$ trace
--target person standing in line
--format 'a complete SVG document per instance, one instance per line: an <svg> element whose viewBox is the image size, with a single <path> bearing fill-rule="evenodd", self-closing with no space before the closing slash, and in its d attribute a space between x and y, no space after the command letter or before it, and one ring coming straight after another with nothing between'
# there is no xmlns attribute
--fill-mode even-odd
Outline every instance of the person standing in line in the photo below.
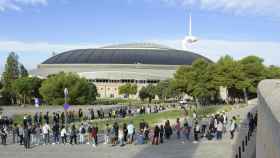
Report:
<svg viewBox="0 0 280 158"><path fill-rule="evenodd" d="M79 130L79 139L80 137L79 142L80 144L84 144L85 142L84 138L86 133L86 130L84 124L82 123Z"/></svg>
<svg viewBox="0 0 280 158"><path fill-rule="evenodd" d="M160 141L161 145L163 142L164 130L164 126L162 125L160 125Z"/></svg>
<svg viewBox="0 0 280 158"><path fill-rule="evenodd" d="M34 141L35 145L40 145L41 141L41 136L40 138L41 134L41 130L39 122L36 126L35 124L35 131L34 129L35 137L34 135L35 141L35 143Z"/></svg>
<svg viewBox="0 0 280 158"><path fill-rule="evenodd" d="M124 145L124 132L122 128L119 128L118 135L118 141L121 147L125 146Z"/></svg>
<svg viewBox="0 0 280 158"><path fill-rule="evenodd" d="M113 126L114 136L113 141L113 145L116 145L118 141L119 130L119 126L117 122L115 122Z"/></svg>
<svg viewBox="0 0 280 158"><path fill-rule="evenodd" d="M19 141L20 145L24 145L23 134L24 136L24 131L22 125L19 125L19 138L20 140Z"/></svg>
<svg viewBox="0 0 280 158"><path fill-rule="evenodd" d="M65 127L63 124L62 129L60 133L63 145L64 143L64 146L67 142L67 132Z"/></svg>
<svg viewBox="0 0 280 158"><path fill-rule="evenodd" d="M222 122L220 121L218 121L217 130L217 140L221 140L222 138L223 129L224 127Z"/></svg>
<svg viewBox="0 0 280 158"><path fill-rule="evenodd" d="M123 124L123 128L124 138L123 139L124 143L127 143L127 137L128 133L127 124L125 123Z"/></svg>
<svg viewBox="0 0 280 158"><path fill-rule="evenodd" d="M24 146L26 150L30 148L31 134L31 128L33 128L29 125L25 127L24 128Z"/></svg>
<svg viewBox="0 0 280 158"><path fill-rule="evenodd" d="M107 122L105 131L104 136L104 144L109 144L110 132L111 130L108 123Z"/></svg>
<svg viewBox="0 0 280 158"><path fill-rule="evenodd" d="M235 117L234 116L232 120L231 118L230 127L230 135L231 135L230 139L233 139L234 138L234 134L237 126L235 121Z"/></svg>
<svg viewBox="0 0 280 158"><path fill-rule="evenodd" d="M1 144L5 146L6 144L7 146L7 137L8 133L6 127L2 127L0 130L1 142Z"/></svg>
<svg viewBox="0 0 280 158"><path fill-rule="evenodd" d="M92 139L92 127L89 123L87 130L88 139L87 144L89 145Z"/></svg>
<svg viewBox="0 0 280 158"><path fill-rule="evenodd" d="M98 145L97 135L98 131L98 128L94 125L92 128L92 146L95 147Z"/></svg>
<svg viewBox="0 0 280 158"><path fill-rule="evenodd" d="M195 140L194 143L197 143L199 140L199 136L198 136L200 132L200 127L197 121L195 122L194 131L194 136Z"/></svg>
<svg viewBox="0 0 280 158"><path fill-rule="evenodd" d="M186 138L186 140L190 140L190 136L189 125L187 119L184 120L183 128L183 132Z"/></svg>
<svg viewBox="0 0 280 158"><path fill-rule="evenodd" d="M76 145L77 143L77 131L75 125L73 124L71 128L70 135L70 144L73 145L73 141Z"/></svg>
<svg viewBox="0 0 280 158"><path fill-rule="evenodd" d="M181 129L180 120L178 117L176 123L175 127L176 131L177 139L180 140L181 136Z"/></svg>
<svg viewBox="0 0 280 158"><path fill-rule="evenodd" d="M173 131L172 133L172 128L171 128L169 120L168 119L165 123L164 129L165 133L164 131L166 139L169 140L171 135L172 135Z"/></svg>
<svg viewBox="0 0 280 158"><path fill-rule="evenodd" d="M54 122L53 131L53 138L54 140L53 145L58 144L59 144L59 132L60 134L59 129L59 125L57 121L55 124Z"/></svg>
<svg viewBox="0 0 280 158"><path fill-rule="evenodd" d="M128 144L132 144L133 140L134 131L134 127L132 123L133 122L130 122L127 127L128 133Z"/></svg>
<svg viewBox="0 0 280 158"><path fill-rule="evenodd" d="M152 144L155 145L159 145L159 139L160 133L160 129L158 125L156 125L154 129L154 134Z"/></svg>
<svg viewBox="0 0 280 158"><path fill-rule="evenodd" d="M47 122L46 124L45 122L45 124L42 129L43 137L44 141L44 145L46 145L50 143L49 137L50 127Z"/></svg>
<svg viewBox="0 0 280 158"><path fill-rule="evenodd" d="M19 138L18 140L19 134L19 129L17 124L15 123L12 130L13 138L13 144L15 144L19 142Z"/></svg>

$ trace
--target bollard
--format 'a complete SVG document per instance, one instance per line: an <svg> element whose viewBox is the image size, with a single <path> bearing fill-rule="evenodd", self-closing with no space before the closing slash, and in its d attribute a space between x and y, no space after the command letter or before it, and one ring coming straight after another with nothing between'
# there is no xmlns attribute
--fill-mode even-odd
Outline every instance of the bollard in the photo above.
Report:
<svg viewBox="0 0 280 158"><path fill-rule="evenodd" d="M248 137L246 135L245 142L246 147L248 144Z"/></svg>
<svg viewBox="0 0 280 158"><path fill-rule="evenodd" d="M238 150L239 154L239 158L241 158L241 147L239 146Z"/></svg>
<svg viewBox="0 0 280 158"><path fill-rule="evenodd" d="M245 144L243 140L242 143L242 152L245 152L245 145L243 144Z"/></svg>

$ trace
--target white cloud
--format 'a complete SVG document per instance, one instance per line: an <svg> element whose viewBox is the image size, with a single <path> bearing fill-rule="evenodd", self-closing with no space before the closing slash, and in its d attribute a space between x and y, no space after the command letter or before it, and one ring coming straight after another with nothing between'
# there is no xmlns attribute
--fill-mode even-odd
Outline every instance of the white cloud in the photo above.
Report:
<svg viewBox="0 0 280 158"><path fill-rule="evenodd" d="M254 14L263 15L276 16L280 16L280 11L279 13L280 8L280 4L279 0L160 0L165 3L174 5L174 4L183 6L188 8L197 7L198 7L203 10L211 10L226 12L231 12L237 14Z"/></svg>
<svg viewBox="0 0 280 158"><path fill-rule="evenodd" d="M26 6L30 6L43 5L43 6L47 5L48 1L46 0L0 0L0 11L13 10L18 11L22 10L22 7Z"/></svg>
<svg viewBox="0 0 280 158"><path fill-rule="evenodd" d="M279 62L280 54L280 42L260 41L241 41L219 40L210 40L204 39L206 40L201 40L194 44L188 45L186 50L189 50L197 53L207 57L214 61L217 61L220 57L225 55L229 55L235 58L235 59L239 59L243 57L251 55L255 55L261 57L265 60L265 64L270 65L276 65L280 66L280 60ZM171 47L179 49L183 49L182 46L182 41L180 40L152 40L152 42L162 43Z"/></svg>
<svg viewBox="0 0 280 158"><path fill-rule="evenodd" d="M94 44L53 44L45 42L30 42L12 41L0 41L0 52L12 52L10 51L19 52L27 52L25 53L32 52L44 53L49 52L47 53L54 52L59 52L73 49L92 48L98 47L100 45Z"/></svg>

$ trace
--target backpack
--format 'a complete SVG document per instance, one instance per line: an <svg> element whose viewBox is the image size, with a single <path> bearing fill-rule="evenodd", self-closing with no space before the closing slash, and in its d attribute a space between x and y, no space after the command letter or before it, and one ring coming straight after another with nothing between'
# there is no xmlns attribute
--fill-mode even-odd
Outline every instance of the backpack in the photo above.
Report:
<svg viewBox="0 0 280 158"><path fill-rule="evenodd" d="M87 133L86 132L85 128L83 127L82 126L81 133L83 134Z"/></svg>

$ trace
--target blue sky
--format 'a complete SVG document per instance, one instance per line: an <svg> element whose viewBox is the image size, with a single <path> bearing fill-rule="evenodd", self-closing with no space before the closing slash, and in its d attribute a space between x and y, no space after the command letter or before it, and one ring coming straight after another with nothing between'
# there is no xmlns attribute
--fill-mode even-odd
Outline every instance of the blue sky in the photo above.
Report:
<svg viewBox="0 0 280 158"><path fill-rule="evenodd" d="M193 34L200 39L198 43L189 46L185 49L191 50L206 56L216 61L220 56L227 54L231 55L236 58L241 58L247 55L257 55L263 57L268 65L272 64L279 65L280 49L280 6L278 0L207 0L78 0L0 0L0 71L3 69L6 56L10 51L14 51L18 53L20 57L20 61L30 69L34 68L41 62L51 56L52 52L59 52L72 49L96 47L111 44L133 42L154 42L167 45L182 50L181 41L187 33L187 16L191 12L193 19Z"/></svg>

